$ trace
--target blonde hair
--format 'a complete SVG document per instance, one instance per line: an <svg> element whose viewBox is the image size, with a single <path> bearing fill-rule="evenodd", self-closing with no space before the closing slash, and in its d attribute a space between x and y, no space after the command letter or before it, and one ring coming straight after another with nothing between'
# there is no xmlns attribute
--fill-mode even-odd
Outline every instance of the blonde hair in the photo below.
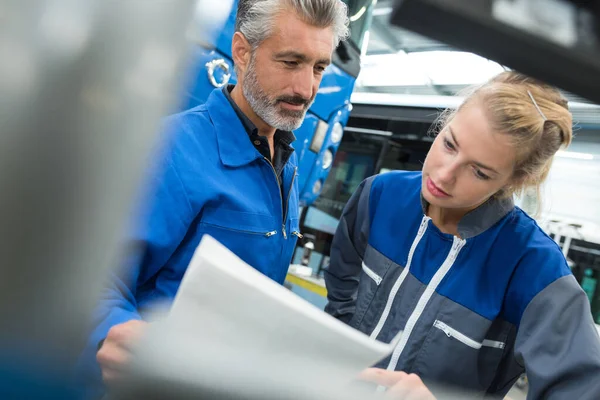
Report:
<svg viewBox="0 0 600 400"><path fill-rule="evenodd" d="M567 147L572 139L572 116L568 108L568 102L556 88L519 73L511 71L501 73L482 85L471 89L470 93L460 107L455 110L446 110L440 117L436 126L443 127L463 108L474 103L482 106L489 119L493 131L508 135L516 151L516 159L511 183L495 195L498 197L508 197L514 194L521 195L530 187L537 192L539 212L541 186L547 177L555 154L562 147Z"/></svg>

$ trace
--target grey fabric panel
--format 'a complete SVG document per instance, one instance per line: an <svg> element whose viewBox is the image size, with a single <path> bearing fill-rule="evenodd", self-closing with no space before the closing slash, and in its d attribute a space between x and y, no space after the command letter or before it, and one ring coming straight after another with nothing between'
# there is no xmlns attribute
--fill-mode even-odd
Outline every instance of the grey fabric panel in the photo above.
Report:
<svg viewBox="0 0 600 400"><path fill-rule="evenodd" d="M458 231L462 238L465 239L476 236L490 228L511 211L514 209L514 203L512 197L504 199L497 199L492 197L485 203L474 210L466 214L459 223L458 227Z"/></svg>
<svg viewBox="0 0 600 400"><path fill-rule="evenodd" d="M499 199L492 197L480 206L468 213L459 221L458 228L459 235L464 239L472 238L486 231L514 209L514 203L512 198ZM428 203L421 193L421 203L424 214L427 214Z"/></svg>
<svg viewBox="0 0 600 400"><path fill-rule="evenodd" d="M491 321L463 306L435 292L412 332L411 336L400 358L396 369L416 373L425 381L431 384L458 386L468 389L472 398L482 398L487 394L502 396L510 389L510 385L522 371L522 367L515 362L513 354L513 346L516 328L507 322L500 320ZM355 299L353 316L349 324L368 335L372 332L379 320L387 303L390 291L403 270L402 266L393 262L368 244L364 254L364 261L374 274L382 278L379 285L361 269L358 275L360 279ZM393 305L378 340L389 343L404 327L426 287L409 272L394 299ZM476 342L481 343L486 339L505 343L505 349L484 346L477 350L452 337L448 337L444 331L434 327L435 320L439 320ZM390 356L375 365L387 369Z"/></svg>
<svg viewBox="0 0 600 400"><path fill-rule="evenodd" d="M515 350L516 359L525 366L530 384L528 399L562 399L595 400L600 399L600 339L592 319L589 302L585 294L572 275L567 275L555 281L538 294L527 307L523 315L516 341Z"/></svg>
<svg viewBox="0 0 600 400"><path fill-rule="evenodd" d="M517 327L511 324L506 341L506 347L502 359L500 363L494 380L488 389L488 398L504 398L516 381L525 371L524 367L517 362L514 356L515 341L517 333Z"/></svg>
<svg viewBox="0 0 600 400"><path fill-rule="evenodd" d="M396 297L393 309L395 309L386 322L382 331L379 335L380 339L389 343L399 331L404 330L405 325L426 287L409 272L401 289ZM447 299L434 293L429 303L424 312L412 331L410 338L397 364L396 370L401 370L410 373L412 372L417 373L414 369L414 364L424 342L433 327L433 322ZM383 368L387 368L391 357L388 357L377 365ZM423 378L426 376L418 374Z"/></svg>
<svg viewBox="0 0 600 400"><path fill-rule="evenodd" d="M374 176L362 182L346 205L331 246L331 262L328 269L324 271L325 282L328 292L328 303L325 308L326 312L348 324L354 314L363 258L367 247L370 227L369 206L369 199Z"/></svg>
<svg viewBox="0 0 600 400"><path fill-rule="evenodd" d="M509 323L499 320L491 321L463 306L435 293L416 327L408 344L416 350L416 354L406 351L400 359L399 366L417 374L426 381L459 386L470 390L483 396L493 382L506 349L484 346L479 349L472 348L453 336L449 337L444 331L433 326L435 320L439 320L456 331L478 343L488 340L505 343L505 347L511 327Z"/></svg>
<svg viewBox="0 0 600 400"><path fill-rule="evenodd" d="M389 343L394 339L399 331L404 330L405 325L416 306L418 301L425 290L426 286L418 280L409 272L395 297L393 304L387 319L383 328L379 334L379 340ZM375 324L379 321L380 312L376 319Z"/></svg>
<svg viewBox="0 0 600 400"><path fill-rule="evenodd" d="M353 317L349 324L354 327L366 333L371 333L368 330L369 323L374 318L370 315L366 320L367 324L362 324L365 315L368 310L383 310L385 303L381 304L381 295L377 296L378 293L389 293L391 286L395 280L394 276L399 275L399 268L393 262L369 245L368 244L363 261L368 268L382 280L379 285L363 271L360 274L360 279L355 312ZM371 307L373 301L373 306Z"/></svg>
<svg viewBox="0 0 600 400"><path fill-rule="evenodd" d="M512 359L512 345L509 341L504 349L485 346L478 350L468 346L453 337L449 337L441 330L434 327L434 321L439 320L477 342L482 343L485 339L506 343L514 326L502 320L491 321L463 306L435 292L412 332L411 336L400 358L396 369L416 373L428 383L461 386L470 390L473 396L482 398L495 381L501 361ZM359 290L356 314L350 324L366 334L370 334L378 323L389 296L390 291L403 269L369 246L365 255L365 263L375 272L382 274L383 279L379 287L363 273L361 278L369 284ZM393 305L378 340L389 343L404 327L426 287L409 272L406 278L396 295ZM376 364L377 367L388 368L390 356ZM495 390L496 394L500 394L504 390Z"/></svg>

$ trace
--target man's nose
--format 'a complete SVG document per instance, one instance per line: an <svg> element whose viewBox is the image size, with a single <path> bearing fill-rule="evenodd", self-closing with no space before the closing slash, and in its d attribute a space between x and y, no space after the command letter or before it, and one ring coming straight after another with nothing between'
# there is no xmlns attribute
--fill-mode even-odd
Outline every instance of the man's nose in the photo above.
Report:
<svg viewBox="0 0 600 400"><path fill-rule="evenodd" d="M306 67L301 70L292 82L294 94L300 96L308 101L312 100L315 83L315 78L312 67Z"/></svg>

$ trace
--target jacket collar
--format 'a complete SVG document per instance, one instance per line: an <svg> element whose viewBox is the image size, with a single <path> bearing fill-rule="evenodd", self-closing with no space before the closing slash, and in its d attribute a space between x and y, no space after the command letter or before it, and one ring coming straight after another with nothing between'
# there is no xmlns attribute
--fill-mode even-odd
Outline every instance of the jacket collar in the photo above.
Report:
<svg viewBox="0 0 600 400"><path fill-rule="evenodd" d="M210 94L206 103L206 107L215 128L218 145L219 156L224 165L232 167L239 167L248 164L257 159L262 158L262 156L252 144L248 135L240 119L223 93L221 89L216 89Z"/></svg>
<svg viewBox="0 0 600 400"><path fill-rule="evenodd" d="M512 197L500 199L493 197L475 209L463 216L458 225L458 232L462 239L466 239L474 237L486 231L499 221L511 211L514 209L514 203ZM428 204L421 192L421 204L425 215L427 211Z"/></svg>

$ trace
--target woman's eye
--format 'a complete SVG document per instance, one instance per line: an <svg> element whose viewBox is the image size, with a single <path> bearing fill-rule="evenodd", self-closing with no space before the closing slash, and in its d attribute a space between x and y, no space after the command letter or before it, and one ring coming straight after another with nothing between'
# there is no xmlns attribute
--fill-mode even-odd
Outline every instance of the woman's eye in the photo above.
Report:
<svg viewBox="0 0 600 400"><path fill-rule="evenodd" d="M480 170L476 168L474 168L474 173L477 178L483 180L489 180L490 178L489 176L485 174Z"/></svg>
<svg viewBox="0 0 600 400"><path fill-rule="evenodd" d="M453 144L447 139L444 139L444 144L447 149L451 150L455 150L455 148Z"/></svg>

